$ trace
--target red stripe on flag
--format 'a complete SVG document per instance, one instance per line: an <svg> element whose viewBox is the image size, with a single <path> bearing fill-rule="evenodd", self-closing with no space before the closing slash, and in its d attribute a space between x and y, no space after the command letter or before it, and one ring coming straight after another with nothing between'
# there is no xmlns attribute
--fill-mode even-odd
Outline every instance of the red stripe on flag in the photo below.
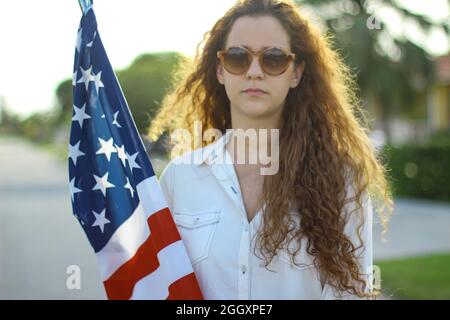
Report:
<svg viewBox="0 0 450 320"><path fill-rule="evenodd" d="M114 272L104 283L108 299L117 300L121 300L130 299L132 295L134 287L137 282L157 269L160 265L157 256L158 252L167 246L181 239L168 208L165 208L151 215L148 220L148 224L150 228L151 233L147 240L143 243L134 256Z"/></svg>
<svg viewBox="0 0 450 320"><path fill-rule="evenodd" d="M201 291L198 285L197 279L194 273L191 273L179 279L173 283L169 287L169 295L166 300L203 300L203 295L202 297Z"/></svg>

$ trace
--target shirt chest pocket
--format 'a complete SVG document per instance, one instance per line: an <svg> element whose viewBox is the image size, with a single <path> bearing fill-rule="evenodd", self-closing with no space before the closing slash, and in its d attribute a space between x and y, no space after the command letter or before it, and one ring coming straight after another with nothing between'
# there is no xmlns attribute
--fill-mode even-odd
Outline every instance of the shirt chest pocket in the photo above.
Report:
<svg viewBox="0 0 450 320"><path fill-rule="evenodd" d="M207 210L195 212L174 211L174 220L180 233L182 239L185 245L192 263L195 264L208 257L210 248L216 229L221 217L221 209L213 209L211 210Z"/></svg>

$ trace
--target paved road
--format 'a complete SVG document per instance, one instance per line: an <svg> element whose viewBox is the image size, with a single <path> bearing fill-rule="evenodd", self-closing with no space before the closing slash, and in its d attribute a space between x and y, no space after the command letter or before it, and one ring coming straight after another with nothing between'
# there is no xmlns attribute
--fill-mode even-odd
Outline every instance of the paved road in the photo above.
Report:
<svg viewBox="0 0 450 320"><path fill-rule="evenodd" d="M0 299L104 299L105 295L97 269L95 257L80 226L72 215L67 178L67 167L48 153L20 139L7 137L0 138ZM421 254L437 251L450 251L450 206L428 202L408 200L396 200L396 211L393 218L387 244L383 244L379 237L379 225L374 228L374 251L375 259L380 259ZM67 268L72 265L78 265L81 270L81 290L67 290L66 283L68 277Z"/></svg>
<svg viewBox="0 0 450 320"><path fill-rule="evenodd" d="M67 181L68 171L66 166L47 153L21 140L0 138L0 299L96 299L105 297L96 265L95 256L86 239L80 226L71 213L70 195ZM81 290L70 290L66 289L67 268L72 265L79 265L81 272Z"/></svg>

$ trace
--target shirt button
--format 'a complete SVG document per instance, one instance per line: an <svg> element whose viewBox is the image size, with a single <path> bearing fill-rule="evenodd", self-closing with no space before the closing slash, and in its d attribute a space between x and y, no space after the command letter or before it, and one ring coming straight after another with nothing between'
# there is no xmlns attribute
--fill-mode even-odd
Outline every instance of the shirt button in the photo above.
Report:
<svg viewBox="0 0 450 320"><path fill-rule="evenodd" d="M247 270L247 266L246 265L242 265L241 269L243 274L245 274Z"/></svg>
<svg viewBox="0 0 450 320"><path fill-rule="evenodd" d="M245 232L248 232L248 226L246 224L245 228Z"/></svg>

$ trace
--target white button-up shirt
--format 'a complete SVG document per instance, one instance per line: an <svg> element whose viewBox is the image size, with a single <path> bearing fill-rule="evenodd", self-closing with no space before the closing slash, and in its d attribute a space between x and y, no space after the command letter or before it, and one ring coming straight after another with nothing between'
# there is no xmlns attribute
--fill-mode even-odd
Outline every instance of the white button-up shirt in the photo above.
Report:
<svg viewBox="0 0 450 320"><path fill-rule="evenodd" d="M267 267L272 271L266 269L259 251L256 256L252 250L256 240L252 241L261 225L262 217L261 209L249 224L239 183L231 158L225 146L232 134L230 130L217 141L207 146L185 154L172 160L163 171L160 178L160 183L182 239L185 244L201 289L205 299L245 300L250 299L332 299L339 298L338 292L321 279L319 270L314 266L312 257L306 251L306 240L302 240L301 248L295 259L298 265L293 264L287 250L282 250ZM365 247L359 259L364 274L372 264L372 207L368 196L363 204L365 221L362 231L362 237ZM348 222L344 232L359 245L356 231L357 222L354 218ZM357 297L345 293L341 298L352 299Z"/></svg>

